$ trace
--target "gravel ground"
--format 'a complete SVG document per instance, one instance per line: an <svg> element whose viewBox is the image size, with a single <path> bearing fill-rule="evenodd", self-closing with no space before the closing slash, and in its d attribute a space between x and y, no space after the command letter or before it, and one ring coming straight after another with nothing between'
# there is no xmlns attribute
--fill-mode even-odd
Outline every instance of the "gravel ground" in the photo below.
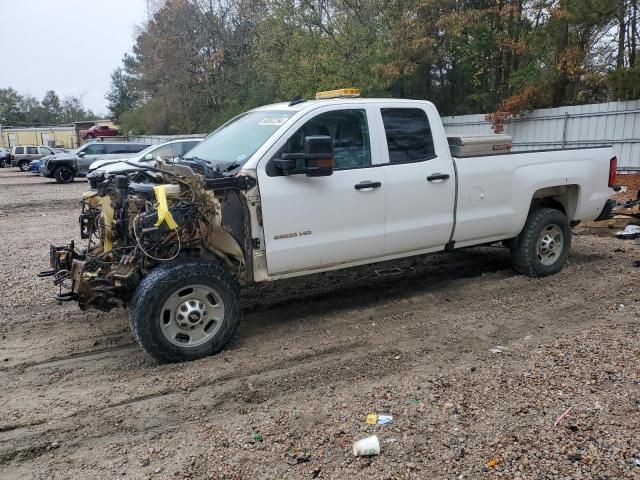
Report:
<svg viewBox="0 0 640 480"><path fill-rule="evenodd" d="M56 305L50 280L35 278L35 272L47 268L48 242L64 242L77 234L77 200L87 184L60 185L10 169L0 169L0 280L6 291L0 303L0 478L71 479L114 478L319 479L640 479L640 312L638 270L632 266L640 249L632 242L577 231L569 264L559 275L539 280L514 275L505 249L486 247L398 262L403 274L379 277L374 266L248 289L244 294L245 318L236 339L219 355L188 364L158 365L143 353L130 337L125 312L81 312L73 304ZM380 437L381 454L359 459L351 454L351 443L372 433ZM392 424L369 426L364 419L371 412L394 415Z"/></svg>

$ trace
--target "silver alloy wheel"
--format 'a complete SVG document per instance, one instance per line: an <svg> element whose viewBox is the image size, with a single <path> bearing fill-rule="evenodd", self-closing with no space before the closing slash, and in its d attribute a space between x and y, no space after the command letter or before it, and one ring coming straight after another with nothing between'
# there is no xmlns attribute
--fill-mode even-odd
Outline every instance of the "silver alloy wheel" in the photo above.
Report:
<svg viewBox="0 0 640 480"><path fill-rule="evenodd" d="M213 287L198 284L183 287L172 294L165 302L161 310L159 319L162 333L169 342L182 348L197 347L209 341L218 331L222 326L225 310L221 295Z"/></svg>
<svg viewBox="0 0 640 480"><path fill-rule="evenodd" d="M548 266L553 265L561 256L564 246L564 235L560 227L554 224L551 224L544 227L538 239L536 254L538 259L543 265Z"/></svg>

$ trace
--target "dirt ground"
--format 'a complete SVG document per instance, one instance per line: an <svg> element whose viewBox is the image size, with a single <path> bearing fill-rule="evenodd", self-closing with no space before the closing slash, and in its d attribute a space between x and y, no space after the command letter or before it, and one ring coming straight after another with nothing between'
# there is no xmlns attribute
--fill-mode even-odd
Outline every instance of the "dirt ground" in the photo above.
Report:
<svg viewBox="0 0 640 480"><path fill-rule="evenodd" d="M73 304L56 305L50 279L38 279L34 274L47 268L48 242L62 243L77 235L78 197L87 185L82 180L66 186L10 169L0 169L0 280L3 290L0 306L0 478L69 479L139 478L290 479L486 479L640 479L640 332L639 269L632 265L640 256L636 243L577 231L568 266L556 276L536 280L513 274L506 249L495 247L478 248L396 263L403 273L379 277L380 265L247 289L244 293L245 318L234 341L219 355L187 364L157 365L131 340L125 311L82 312ZM372 433L380 437L381 454L359 459L351 454L351 443ZM393 424L369 426L364 419L371 412L393 415Z"/></svg>

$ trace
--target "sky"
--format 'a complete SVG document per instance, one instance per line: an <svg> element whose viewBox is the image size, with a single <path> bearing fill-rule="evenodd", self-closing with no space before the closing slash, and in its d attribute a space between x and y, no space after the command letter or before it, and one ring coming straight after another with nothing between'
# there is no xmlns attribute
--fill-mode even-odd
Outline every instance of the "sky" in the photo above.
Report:
<svg viewBox="0 0 640 480"><path fill-rule="evenodd" d="M0 0L0 88L12 87L21 94L30 94L41 100L45 92L53 88L61 98L71 95L81 98L85 107L97 113L108 113L104 96L110 86L110 73L120 65L123 55L131 50L135 41L136 26L143 26L147 18L147 0Z"/></svg>

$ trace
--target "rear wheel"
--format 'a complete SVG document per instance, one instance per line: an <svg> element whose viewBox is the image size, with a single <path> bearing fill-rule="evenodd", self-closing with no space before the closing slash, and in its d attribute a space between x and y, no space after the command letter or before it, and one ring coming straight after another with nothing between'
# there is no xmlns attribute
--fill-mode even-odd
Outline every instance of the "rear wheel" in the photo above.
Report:
<svg viewBox="0 0 640 480"><path fill-rule="evenodd" d="M73 170L71 167L64 165L58 167L54 170L53 175L56 181L63 184L70 183L74 181L75 175Z"/></svg>
<svg viewBox="0 0 640 480"><path fill-rule="evenodd" d="M27 161L20 161L18 165L19 169L24 172L29 171L29 166L30 160L25 160Z"/></svg>
<svg viewBox="0 0 640 480"><path fill-rule="evenodd" d="M239 303L239 285L220 263L198 259L187 259L163 264L156 268L142 280L134 295L129 314L129 321L134 337L146 352L160 362L176 362L193 360L218 353L231 340L237 329L241 318L241 311Z"/></svg>
<svg viewBox="0 0 640 480"><path fill-rule="evenodd" d="M568 220L565 214L558 210L549 208L540 208L531 211L528 216L523 230L513 241L511 245L511 255L514 268L518 273L534 277L544 276L554 274L561 270L568 256L571 243L571 231Z"/></svg>

